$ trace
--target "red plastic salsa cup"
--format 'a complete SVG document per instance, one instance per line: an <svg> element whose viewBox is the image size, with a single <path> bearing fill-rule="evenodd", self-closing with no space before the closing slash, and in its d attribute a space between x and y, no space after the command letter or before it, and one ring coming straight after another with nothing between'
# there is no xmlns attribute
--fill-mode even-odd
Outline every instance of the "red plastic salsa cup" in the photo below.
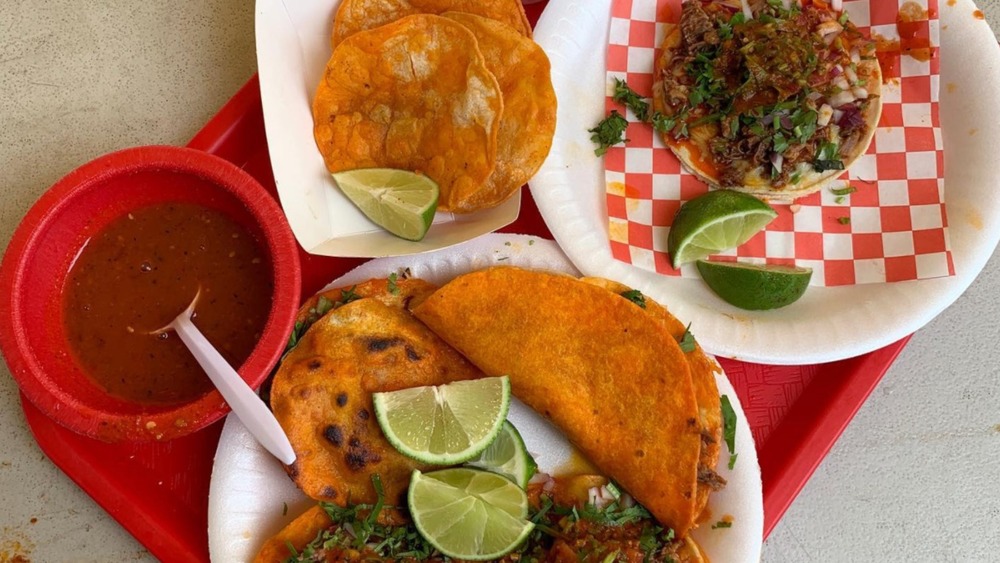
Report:
<svg viewBox="0 0 1000 563"><path fill-rule="evenodd" d="M26 397L44 413L72 431L108 442L128 440L166 440L192 433L220 419L230 409L214 388L182 403L156 404L123 399L104 390L80 366L67 339L63 296L69 270L89 239L131 211L160 203L194 204L221 213L249 232L256 240L262 254L269 259L272 291L268 314L258 342L237 371L253 389L261 385L282 354L293 324L300 297L300 270L297 245L279 204L249 174L223 159L192 149L163 146L131 148L103 156L73 171L48 190L30 210L12 237L0 267L0 346L12 374Z"/></svg>

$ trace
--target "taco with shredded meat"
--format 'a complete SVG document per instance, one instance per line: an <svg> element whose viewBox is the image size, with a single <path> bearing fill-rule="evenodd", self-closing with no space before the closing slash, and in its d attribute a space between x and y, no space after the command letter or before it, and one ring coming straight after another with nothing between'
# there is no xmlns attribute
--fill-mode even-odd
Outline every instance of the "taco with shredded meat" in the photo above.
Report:
<svg viewBox="0 0 1000 563"><path fill-rule="evenodd" d="M868 149L881 113L881 71L875 55L875 44L852 23L846 13L836 12L820 0L769 0L717 1L689 0L684 2L679 23L667 24L660 57L656 60L653 96L661 137L687 168L713 187L744 191L766 199L789 200L817 191L836 178Z"/></svg>

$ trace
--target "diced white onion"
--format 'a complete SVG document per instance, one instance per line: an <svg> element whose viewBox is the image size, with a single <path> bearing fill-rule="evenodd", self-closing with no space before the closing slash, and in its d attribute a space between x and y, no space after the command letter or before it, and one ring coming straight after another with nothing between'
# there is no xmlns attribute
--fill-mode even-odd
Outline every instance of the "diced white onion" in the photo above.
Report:
<svg viewBox="0 0 1000 563"><path fill-rule="evenodd" d="M842 118L844 113L843 111L838 109L834 109L833 112L832 117L832 121L835 123L839 122L841 118Z"/></svg>
<svg viewBox="0 0 1000 563"><path fill-rule="evenodd" d="M744 15L748 20L753 18L753 14L750 8L749 4L749 0L741 0L741 5L742 11Z"/></svg>
<svg viewBox="0 0 1000 563"><path fill-rule="evenodd" d="M843 10L843 0L832 0L832 9L835 11L839 12Z"/></svg>
<svg viewBox="0 0 1000 563"><path fill-rule="evenodd" d="M790 204L789 207L789 211L794 214L799 212L800 211L802 206L799 204Z"/></svg>
<svg viewBox="0 0 1000 563"><path fill-rule="evenodd" d="M845 89L829 98L828 102L832 107L837 108L852 102L856 99L852 91L848 89Z"/></svg>
<svg viewBox="0 0 1000 563"><path fill-rule="evenodd" d="M782 172L783 162L783 155L780 153L772 153L770 160L775 169L779 174Z"/></svg>
<svg viewBox="0 0 1000 563"><path fill-rule="evenodd" d="M858 99L868 99L869 94L866 88L860 87L855 87L852 91L853 95Z"/></svg>
<svg viewBox="0 0 1000 563"><path fill-rule="evenodd" d="M630 508L636 505L633 497L627 493L622 493L620 500L619 498L619 503L622 508Z"/></svg>
<svg viewBox="0 0 1000 563"><path fill-rule="evenodd" d="M820 92L812 91L806 96L809 100L813 101L817 101L823 97L821 93Z"/></svg>
<svg viewBox="0 0 1000 563"><path fill-rule="evenodd" d="M818 109L817 126L820 127L824 127L828 125L830 121L834 114L833 108L828 104L824 104Z"/></svg>
<svg viewBox="0 0 1000 563"><path fill-rule="evenodd" d="M851 67L847 67L844 71L845 77L850 84L854 84L858 78L856 73Z"/></svg>
<svg viewBox="0 0 1000 563"><path fill-rule="evenodd" d="M784 10L789 10L791 7L791 0L780 0L782 1L782 5Z"/></svg>
<svg viewBox="0 0 1000 563"><path fill-rule="evenodd" d="M537 471L528 482L529 485L541 483L546 483L552 480L551 476L549 474L539 471Z"/></svg>
<svg viewBox="0 0 1000 563"><path fill-rule="evenodd" d="M853 63L858 63L861 61L861 57L859 49L856 47L852 49L850 55Z"/></svg>
<svg viewBox="0 0 1000 563"><path fill-rule="evenodd" d="M843 29L843 28L835 19L830 21L822 22L817 27L817 31L823 38L826 44L830 45Z"/></svg>

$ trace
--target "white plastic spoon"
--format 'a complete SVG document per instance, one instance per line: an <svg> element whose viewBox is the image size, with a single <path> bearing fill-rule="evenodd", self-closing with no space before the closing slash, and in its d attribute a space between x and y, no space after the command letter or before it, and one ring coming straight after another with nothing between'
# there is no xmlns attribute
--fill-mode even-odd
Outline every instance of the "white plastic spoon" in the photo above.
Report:
<svg viewBox="0 0 1000 563"><path fill-rule="evenodd" d="M242 423L264 448L286 465L291 465L296 460L296 456L285 433L271 411L199 330L191 320L200 292L200 287L194 299L188 307L168 324L153 333L162 333L173 329L190 351Z"/></svg>

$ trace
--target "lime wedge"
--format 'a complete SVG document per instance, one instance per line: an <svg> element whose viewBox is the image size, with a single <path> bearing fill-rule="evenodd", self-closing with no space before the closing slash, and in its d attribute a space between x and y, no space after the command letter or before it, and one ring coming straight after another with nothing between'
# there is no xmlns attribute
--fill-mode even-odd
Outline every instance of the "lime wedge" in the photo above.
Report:
<svg viewBox="0 0 1000 563"><path fill-rule="evenodd" d="M777 216L777 212L764 202L750 195L730 190L715 190L691 200L682 205L675 216L668 235L667 245L673 268L677 269L683 264L705 258L710 255L742 245L760 231Z"/></svg>
<svg viewBox="0 0 1000 563"><path fill-rule="evenodd" d="M499 434L478 457L468 462L468 466L480 468L506 477L522 488L526 488L528 482L537 471L537 466L532 456L528 453L523 440L516 428L509 421L505 421Z"/></svg>
<svg viewBox="0 0 1000 563"><path fill-rule="evenodd" d="M439 197L439 187L434 181L423 175L404 170L383 168L372 168L346 171L332 174L333 178L346 196L371 220L394 235L409 240L417 241L423 238L433 221Z"/></svg>
<svg viewBox="0 0 1000 563"><path fill-rule="evenodd" d="M427 386L373 394L374 411L381 428L390 443L403 454L428 464L447 465L467 462L482 453L501 431L510 403L510 380L505 376L457 382L439 386Z"/></svg>
<svg viewBox="0 0 1000 563"><path fill-rule="evenodd" d="M811 268L804 268L774 265L759 265L719 262L698 261L697 266L703 279L712 290L724 300L737 307L749 310L769 310L786 306L798 300L807 289L812 273Z"/></svg>
<svg viewBox="0 0 1000 563"><path fill-rule="evenodd" d="M418 532L439 551L452 558L466 560L487 560L499 558L517 548L533 530L534 524L527 519L528 501L526 493L519 487L504 477L488 472L467 468L452 468L424 474L417 470L413 472L408 492L408 507Z"/></svg>

